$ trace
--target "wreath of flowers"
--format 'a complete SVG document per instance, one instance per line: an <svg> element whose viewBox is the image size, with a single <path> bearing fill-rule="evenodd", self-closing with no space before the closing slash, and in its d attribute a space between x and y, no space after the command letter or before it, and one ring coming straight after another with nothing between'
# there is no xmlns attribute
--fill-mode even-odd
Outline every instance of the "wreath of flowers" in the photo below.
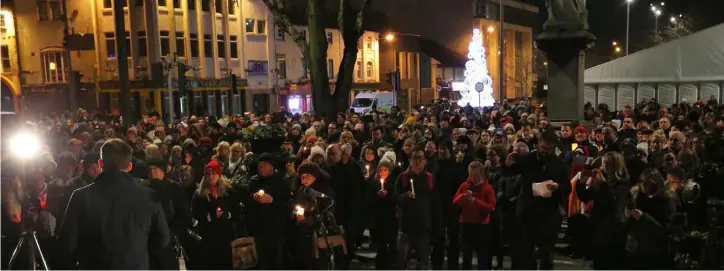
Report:
<svg viewBox="0 0 724 271"><path fill-rule="evenodd" d="M246 140L256 139L271 138L282 138L286 136L286 131L281 125L277 124L269 124L271 125L266 125L252 126L242 129L242 134Z"/></svg>

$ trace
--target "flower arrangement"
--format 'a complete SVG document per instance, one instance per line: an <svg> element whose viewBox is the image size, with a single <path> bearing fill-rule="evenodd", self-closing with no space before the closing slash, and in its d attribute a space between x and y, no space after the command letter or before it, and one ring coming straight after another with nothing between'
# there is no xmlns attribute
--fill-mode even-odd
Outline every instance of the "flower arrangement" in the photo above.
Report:
<svg viewBox="0 0 724 271"><path fill-rule="evenodd" d="M258 139L279 138L284 138L286 135L286 131L281 125L277 124L272 124L268 125L250 126L249 127L242 129L242 134L246 140Z"/></svg>

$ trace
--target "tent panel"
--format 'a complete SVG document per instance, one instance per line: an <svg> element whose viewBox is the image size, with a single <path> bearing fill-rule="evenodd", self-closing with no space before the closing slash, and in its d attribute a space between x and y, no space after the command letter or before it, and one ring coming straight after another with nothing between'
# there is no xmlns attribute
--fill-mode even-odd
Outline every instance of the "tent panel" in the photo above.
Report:
<svg viewBox="0 0 724 271"><path fill-rule="evenodd" d="M657 101L664 107L669 107L673 104L676 103L676 85L672 84L659 84L658 87L658 94Z"/></svg>
<svg viewBox="0 0 724 271"><path fill-rule="evenodd" d="M599 88L598 96L597 98L598 104L606 104L612 110L615 104L615 89L613 85L600 85Z"/></svg>
<svg viewBox="0 0 724 271"><path fill-rule="evenodd" d="M649 101L655 98L655 85L653 84L649 84L643 83L638 85L636 101L637 103L645 99L645 100Z"/></svg>
<svg viewBox="0 0 724 271"><path fill-rule="evenodd" d="M684 102L693 103L697 101L698 88L696 84L686 83L684 84L680 84L679 87L679 102Z"/></svg>
<svg viewBox="0 0 724 271"><path fill-rule="evenodd" d="M700 95L699 97L703 100L706 101L712 96L718 101L722 100L721 99L720 95L721 91L721 88L719 82L707 82L701 84Z"/></svg>
<svg viewBox="0 0 724 271"><path fill-rule="evenodd" d="M724 23L723 23L664 44L659 45L585 70L584 75L584 82L588 84L603 83L634 83L657 82L680 82L719 81L724 80Z"/></svg>
<svg viewBox="0 0 724 271"><path fill-rule="evenodd" d="M635 106L635 98L634 94L635 84L620 84L618 88L617 95L617 105L616 110L622 110L627 105L633 107Z"/></svg>
<svg viewBox="0 0 724 271"><path fill-rule="evenodd" d="M595 106L597 105L596 100L596 92L595 85L585 85L584 88L584 103L590 103Z"/></svg>

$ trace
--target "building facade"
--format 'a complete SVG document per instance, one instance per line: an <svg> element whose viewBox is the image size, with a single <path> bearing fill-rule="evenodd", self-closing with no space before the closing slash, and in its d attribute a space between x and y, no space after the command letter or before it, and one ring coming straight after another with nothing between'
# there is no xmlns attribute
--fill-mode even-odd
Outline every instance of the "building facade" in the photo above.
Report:
<svg viewBox="0 0 724 271"><path fill-rule="evenodd" d="M298 45L279 28L275 27L276 34L274 38L276 62L275 68L278 72L275 91L277 95L279 106L285 106L291 113L299 113L308 111L312 109L312 95L308 72L305 68L303 62L303 55ZM365 31L358 43L358 50L356 63L353 75L353 86L350 92L350 100L360 91L374 91L379 90L380 73L379 32ZM340 30L332 28L325 28L328 46L327 53L327 73L330 80L330 87L334 88L338 74L338 70L343 58L344 48L344 42ZM294 26L306 34L306 26Z"/></svg>
<svg viewBox="0 0 724 271"><path fill-rule="evenodd" d="M17 49L17 43L15 21L14 11L13 7L5 2L2 2L0 9L0 57L1 61L0 70L1 79L2 79L0 88L2 92L0 106L0 111L17 111L20 104L20 88L19 71Z"/></svg>

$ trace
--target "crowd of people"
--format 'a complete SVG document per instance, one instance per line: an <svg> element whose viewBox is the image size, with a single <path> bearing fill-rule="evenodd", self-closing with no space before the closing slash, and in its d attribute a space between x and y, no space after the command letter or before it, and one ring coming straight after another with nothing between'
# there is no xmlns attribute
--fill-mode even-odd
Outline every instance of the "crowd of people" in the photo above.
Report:
<svg viewBox="0 0 724 271"><path fill-rule="evenodd" d="M294 116L281 107L279 112L228 117L192 116L167 124L155 115L145 116L133 127L122 127L118 115L80 110L73 114L32 117L34 128L42 139L41 153L21 167L3 162L2 229L4 251L12 251L23 231L32 226L51 268L110 269L178 269L180 258L188 269L237 269L233 240L253 236L257 269L348 269L357 249L365 242L376 251L376 269L471 269L475 254L478 269L503 269L504 257L509 256L512 269L554 269L553 253L561 225L566 222L570 257L590 259L595 269L671 269L696 266L721 269L720 263L706 263L711 257L687 252L684 241L698 238L705 248L714 234L708 230L718 221L724 196L723 108L715 101L675 104L666 109L651 99L615 112L604 105L586 105L584 118L553 127L546 115L546 104L534 106L525 99L479 110L466 106L454 109L439 103L405 112L394 106L389 113L374 109L364 114L341 113L327 119L310 112ZM9 262L9 253L3 253L3 267ZM27 257L18 257L19 265L27 264Z"/></svg>

